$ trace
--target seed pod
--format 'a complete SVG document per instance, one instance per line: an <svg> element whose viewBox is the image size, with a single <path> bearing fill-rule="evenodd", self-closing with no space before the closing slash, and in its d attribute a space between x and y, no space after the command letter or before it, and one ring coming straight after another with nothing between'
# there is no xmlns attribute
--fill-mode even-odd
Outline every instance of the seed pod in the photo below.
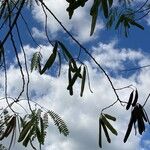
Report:
<svg viewBox="0 0 150 150"><path fill-rule="evenodd" d="M109 122L104 116L102 116L102 120L109 130L115 135L119 134L117 132Z"/></svg>
<svg viewBox="0 0 150 150"><path fill-rule="evenodd" d="M147 117L144 111L144 109L139 103L139 112L141 116L144 120L146 123L148 121Z"/></svg>
<svg viewBox="0 0 150 150"><path fill-rule="evenodd" d="M110 138L106 127L103 121L101 119L101 124L103 128L106 138L109 143L111 143L111 139Z"/></svg>
<svg viewBox="0 0 150 150"><path fill-rule="evenodd" d="M134 100L132 104L133 108L135 106L138 100L138 91L136 89L135 93L135 97Z"/></svg>
<svg viewBox="0 0 150 150"><path fill-rule="evenodd" d="M135 91L132 91L129 98L126 108L127 111L130 107L132 103L133 97L133 92Z"/></svg>
<svg viewBox="0 0 150 150"><path fill-rule="evenodd" d="M104 114L107 119L114 121L116 121L116 118L108 114Z"/></svg>
<svg viewBox="0 0 150 150"><path fill-rule="evenodd" d="M142 132L145 131L145 125L142 117L139 116L138 119L138 130L140 135L142 135Z"/></svg>
<svg viewBox="0 0 150 150"><path fill-rule="evenodd" d="M101 127L102 127L101 123L101 119L99 119L99 147L102 148L102 134L101 129L102 131Z"/></svg>
<svg viewBox="0 0 150 150"><path fill-rule="evenodd" d="M136 122L137 118L137 107L135 107L132 112L131 115L130 121L128 125L128 128L125 135L124 140L124 144L126 142L131 132L133 124Z"/></svg>
<svg viewBox="0 0 150 150"><path fill-rule="evenodd" d="M68 76L69 86L71 83L71 69L69 67L68 72ZM70 96L71 95L73 95L73 89L72 85L69 89Z"/></svg>
<svg viewBox="0 0 150 150"><path fill-rule="evenodd" d="M86 75L86 69L84 65L82 80L81 85L81 90L80 94L81 98L83 96L84 86L85 88Z"/></svg>

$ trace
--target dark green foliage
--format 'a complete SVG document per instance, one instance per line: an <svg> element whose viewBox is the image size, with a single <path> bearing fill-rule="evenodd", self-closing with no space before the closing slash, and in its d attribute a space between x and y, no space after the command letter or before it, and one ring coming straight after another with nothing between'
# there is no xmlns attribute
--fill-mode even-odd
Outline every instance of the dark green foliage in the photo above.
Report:
<svg viewBox="0 0 150 150"><path fill-rule="evenodd" d="M125 27L124 28L124 33L127 38L128 34L128 30L130 29L131 25L134 26L135 26L143 30L144 30L144 27L136 22L134 19L135 18L131 18L133 17L129 15L129 16L125 14L124 14L120 15L120 16L115 26L115 29L117 29L121 26Z"/></svg>
<svg viewBox="0 0 150 150"><path fill-rule="evenodd" d="M0 140L2 140L5 138L6 138L11 135L11 138L9 148L10 150L13 140L15 143L16 130L19 130L19 133L18 142L27 147L29 143L30 143L32 147L34 147L33 142L34 141L36 140L39 144L41 149L41 145L44 145L45 137L47 132L46 131L47 128L49 124L48 121L48 114L52 118L58 128L61 134L62 132L66 137L69 133L69 130L68 130L66 125L62 119L55 113L52 111L45 112L44 115L41 109L38 109L32 110L31 114L27 114L23 117L16 115L10 115L8 111L5 109L2 114L0 121ZM0 145L1 150L5 150L5 148Z"/></svg>
<svg viewBox="0 0 150 150"><path fill-rule="evenodd" d="M60 133L61 133L65 136L69 135L69 131L65 123L60 117L61 116L59 116L55 113L52 111L48 111L48 113L53 120L55 124L58 128Z"/></svg>
<svg viewBox="0 0 150 150"><path fill-rule="evenodd" d="M76 9L81 6L82 7L84 7L85 3L89 0L65 0L69 3L69 7L65 10L67 10L69 14L69 18L71 19L75 9Z"/></svg>
<svg viewBox="0 0 150 150"><path fill-rule="evenodd" d="M31 72L32 72L34 68L35 70L38 69L38 70L41 75L47 71L45 70L48 70L53 64L55 60L57 55L57 51L58 43L56 42L54 47L53 50L52 54L50 56L44 66L42 70L41 67L41 58L42 56L40 52L38 52L34 53L32 58L31 65Z"/></svg>
<svg viewBox="0 0 150 150"><path fill-rule="evenodd" d="M31 72L34 70L32 69L37 70L39 68L40 70L39 65L40 67L41 56L40 52L36 52L35 54L34 52L31 62Z"/></svg>
<svg viewBox="0 0 150 150"><path fill-rule="evenodd" d="M94 0L93 4L90 11L90 14L92 17L91 30L90 35L92 35L94 31L96 24L98 14L98 10L100 5L100 0Z"/></svg>

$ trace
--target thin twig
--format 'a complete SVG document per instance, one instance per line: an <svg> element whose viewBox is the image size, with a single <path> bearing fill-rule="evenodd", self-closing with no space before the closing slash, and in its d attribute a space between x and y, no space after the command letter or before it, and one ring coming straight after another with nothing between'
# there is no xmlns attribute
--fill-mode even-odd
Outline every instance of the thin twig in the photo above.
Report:
<svg viewBox="0 0 150 150"><path fill-rule="evenodd" d="M23 45L20 34L19 29L17 24L16 22L16 27L18 36L22 50L23 52L25 64L25 67L27 75L27 81L26 90L26 94L29 106L29 108L31 111L32 113L32 110L29 99L29 87L30 79L28 70L27 61L26 55Z"/></svg>
<svg viewBox="0 0 150 150"><path fill-rule="evenodd" d="M144 107L146 104L150 96L150 94L149 94L146 99L142 107Z"/></svg>
<svg viewBox="0 0 150 150"><path fill-rule="evenodd" d="M14 19L14 20L11 25L10 28L6 34L3 40L2 41L2 45L4 45L4 44L7 40L15 25L19 17L21 11L24 5L25 1L26 0L22 0L22 3L21 1L20 6Z"/></svg>
<svg viewBox="0 0 150 150"><path fill-rule="evenodd" d="M25 86L25 82L23 70L22 65L21 65L17 50L16 46L12 32L12 29L10 33L11 40L13 47L17 60L20 71L21 72L22 80L23 84L22 82L22 89L17 99L16 98L16 102L20 100L19 99L23 93L24 91ZM9 14L9 28L11 28L11 17ZM8 3L8 10L10 14L10 7Z"/></svg>

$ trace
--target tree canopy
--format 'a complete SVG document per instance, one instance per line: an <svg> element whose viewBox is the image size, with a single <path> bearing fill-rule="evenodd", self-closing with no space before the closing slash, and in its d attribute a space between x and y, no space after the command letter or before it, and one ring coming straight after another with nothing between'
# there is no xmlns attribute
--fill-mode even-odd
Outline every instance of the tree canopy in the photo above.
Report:
<svg viewBox="0 0 150 150"><path fill-rule="evenodd" d="M128 126L123 141L126 142L133 128L141 135L146 131L146 125L150 124L148 116L144 107L148 100L150 95L148 95L143 105L138 101L139 97L139 92L135 86L131 85L117 89L106 69L102 66L85 46L73 35L50 9L46 4L46 0L0 0L0 29L1 33L0 38L0 64L1 70L4 74L4 97L0 97L2 101L6 102L6 106L1 108L0 131L0 140L2 141L10 137L8 149L11 149L13 141L18 140L16 141L26 147L30 144L33 149L41 149L44 144L47 133L47 129L49 126L49 119L51 118L57 128L58 128L59 132L65 136L69 136L69 130L64 120L57 113L52 110L48 110L36 102L29 93L30 73L36 71L41 75L49 73L56 62L58 63L58 67L54 66L58 73L53 72L55 76L60 76L62 63L66 63L68 67L68 77L66 77L68 81L66 88L71 97L74 93L74 86L76 82L80 82L81 86L80 87L79 95L83 98L85 85L87 83L91 93L93 92L90 85L90 77L88 67L84 62L84 58L81 57L81 52L90 58L101 72L102 72L108 81L113 91L116 98L114 102L100 111L99 120L99 147L102 149L103 131L107 141L109 144L112 140L108 131L117 137L119 131L111 124L118 119L110 113L104 111L118 103L127 110L131 110L131 114ZM91 29L89 35L94 36L96 25L99 19L102 19L106 28L111 29L116 31L120 30L127 39L131 29L136 28L140 30L144 30L144 27L140 21L150 13L150 4L148 0L139 2L131 0L120 0L116 1L110 0L94 0L90 7L90 12L86 12L91 16ZM31 66L28 66L26 52L24 48L24 42L22 38L24 33L21 27L21 23L24 23L28 32L28 38L31 38L38 48L41 46L32 34L29 23L32 18L31 16L25 17L23 11L31 11L33 5L38 5L45 15L44 33L47 41L53 48L47 60L43 64L42 55L40 51L34 53L31 60ZM20 71L22 82L22 87L18 95L14 97L8 94L8 86L9 88L7 70L11 61L10 54L8 54L8 44L11 48L12 56L16 58L17 66ZM71 39L70 45L75 45L80 49L77 57L62 40L55 38L53 39L50 38L50 33L48 29L48 17L49 15L53 17L65 32L67 37ZM76 10L77 12L79 7L85 7L88 0L66 0L68 4L66 11L68 14L69 19L72 19ZM131 94L130 92L128 101L121 100L118 91L126 89L131 89ZM26 111L25 115L16 111L13 107L17 105ZM24 63L21 62L18 52L22 50ZM28 109L21 105L21 101L26 101L28 105ZM39 148L34 147L35 141L39 143ZM2 143L0 149L7 149Z"/></svg>

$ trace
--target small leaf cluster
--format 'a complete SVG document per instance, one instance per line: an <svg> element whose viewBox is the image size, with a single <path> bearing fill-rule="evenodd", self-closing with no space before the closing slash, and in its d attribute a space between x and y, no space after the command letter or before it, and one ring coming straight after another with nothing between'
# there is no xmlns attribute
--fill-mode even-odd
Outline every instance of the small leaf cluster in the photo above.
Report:
<svg viewBox="0 0 150 150"><path fill-rule="evenodd" d="M60 117L59 115L52 111L48 111L48 113L53 120L55 124L58 128L60 133L61 133L65 136L69 135L69 131L66 124L65 123Z"/></svg>
<svg viewBox="0 0 150 150"><path fill-rule="evenodd" d="M31 62L31 73L34 70L38 70L41 75L46 72L46 70L50 69L54 63L56 59L57 55L58 53L59 55L58 49L60 48L64 57L68 63L69 68L68 69L68 83L67 90L69 91L70 95L73 95L73 86L74 84L77 80L79 77L82 81L81 82L81 87L80 94L81 98L83 95L85 84L87 73L87 67L83 64L81 64L78 68L78 66L75 60L70 52L62 42L58 41L57 41L54 46L52 54L50 56L42 69L41 68L41 60L42 56L40 52L35 52L33 55ZM60 67L61 69L61 57L62 56L58 55L59 57Z"/></svg>
<svg viewBox="0 0 150 150"><path fill-rule="evenodd" d="M143 30L144 30L144 27L135 21L133 17L131 16L133 15L129 15L124 14L120 15L118 20L115 26L115 29L117 29L121 26L125 27L124 28L124 33L127 38L128 36L128 30L129 30L131 26L135 26Z"/></svg>
<svg viewBox="0 0 150 150"><path fill-rule="evenodd" d="M133 26L137 27L143 30L144 30L144 27L137 22L135 18L136 14L136 13L133 9L135 8L131 8L130 5L132 1L133 0L119 0L118 3L119 6L115 5L113 0L94 0L90 10L90 14L92 18L91 24L91 28L90 35L93 35L95 28L98 16L99 16L99 12L101 11L106 21L106 26L110 28L114 24L116 30L119 28L124 31L125 36L127 37L128 35L129 29ZM76 9L80 6L84 6L87 0L67 0L68 4L69 2L69 8L68 6L67 10L69 14L69 18L71 19L75 9Z"/></svg>
<svg viewBox="0 0 150 150"><path fill-rule="evenodd" d="M26 147L30 144L33 149L35 148L34 143L35 141L39 143L39 149L41 149L41 146L44 145L45 139L47 132L48 131L46 131L49 125L49 123L48 118L51 117L54 123L58 128L60 132L61 133L65 136L67 136L69 133L67 126L60 116L54 112L49 110L47 112L43 112L42 109L37 109L37 108L33 110L32 110L31 114L27 114L24 116L23 117L18 115L19 114L10 114L7 110L3 110L0 121L0 141L11 136L10 144L8 149L10 149L14 140L15 143L16 135L18 135L18 139L17 141ZM0 145L1 150L5 150L5 147L2 145Z"/></svg>
<svg viewBox="0 0 150 150"><path fill-rule="evenodd" d="M68 12L70 20L71 19L75 9L76 9L81 6L82 7L84 7L85 3L89 0L66 0L69 4L68 8L66 9Z"/></svg>
<svg viewBox="0 0 150 150"><path fill-rule="evenodd" d="M54 47L53 50L52 54L50 56L42 69L41 68L41 58L42 56L40 52L38 52L34 53L31 61L31 71L32 73L33 69L35 70L39 69L38 70L41 75L47 71L45 70L48 70L53 64L55 60L57 55L57 51L58 43L56 42Z"/></svg>
<svg viewBox="0 0 150 150"><path fill-rule="evenodd" d="M110 142L111 144L111 140L109 135L108 130L113 134L117 136L118 134L116 130L111 124L109 121L109 120L112 121L116 121L116 118L108 114L101 114L100 118L99 119L99 145L101 149L102 147L102 128L104 132L107 140L109 144Z"/></svg>
<svg viewBox="0 0 150 150"><path fill-rule="evenodd" d="M109 10L112 6L113 2L113 0L94 0L93 4L90 11L90 14L92 17L91 30L90 35L92 35L94 31L96 24L97 19L99 12L99 8L101 8L101 10L102 10L105 17L106 18L108 18L109 14Z"/></svg>
<svg viewBox="0 0 150 150"><path fill-rule="evenodd" d="M126 106L126 110L129 110L131 107L131 115L130 120L128 124L128 127L123 140L125 144L125 141L126 143L128 139L133 127L134 127L135 131L135 136L137 133L137 129L138 131L138 132L141 136L145 131L146 125L144 124L149 123L150 125L150 122L147 114L144 108L144 104L142 107L142 105L138 103L139 96L138 95L138 90L136 89L130 93L129 99ZM108 130L115 135L117 135L117 131L116 130L111 124L109 121L116 121L116 118L111 115L107 114L101 113L99 120L99 147L102 148L102 128L103 130L105 135L108 143L111 143L111 141Z"/></svg>
<svg viewBox="0 0 150 150"><path fill-rule="evenodd" d="M73 86L75 82L76 82L78 78L82 79L81 84L80 96L82 97L83 95L85 85L86 77L86 68L84 65L82 70L82 66L82 65L79 67L78 68L75 62L75 65L73 65L74 63L73 64L70 60L69 64L68 75L68 85L67 90L69 90L70 95L73 95ZM82 75L81 72L81 70L82 71Z"/></svg>
<svg viewBox="0 0 150 150"><path fill-rule="evenodd" d="M11 133L11 138L9 146L8 150L9 149L10 149L12 145L12 141L13 142L16 131L16 122L17 116L15 115L10 115L8 111L6 110L8 109L4 109L1 115L0 124L0 141L1 141L5 138L7 138ZM1 143L0 148L1 148L5 150L6 149L5 146L4 147Z"/></svg>

